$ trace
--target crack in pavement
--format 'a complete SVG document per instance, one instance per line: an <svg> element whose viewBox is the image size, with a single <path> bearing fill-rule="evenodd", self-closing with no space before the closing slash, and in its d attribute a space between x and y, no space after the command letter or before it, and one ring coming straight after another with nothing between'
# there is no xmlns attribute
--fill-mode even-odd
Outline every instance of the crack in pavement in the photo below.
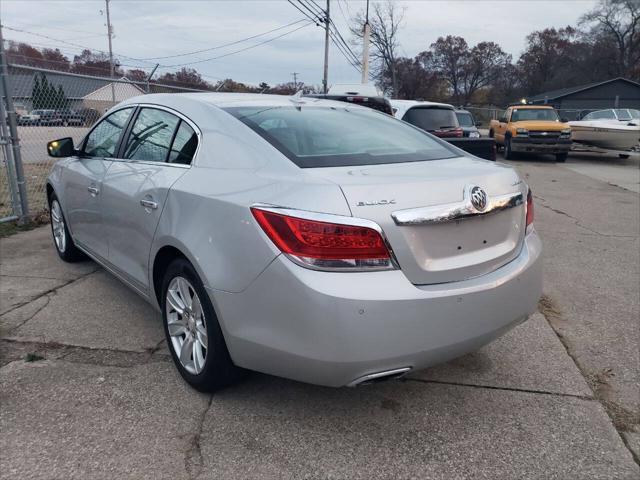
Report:
<svg viewBox="0 0 640 480"><path fill-rule="evenodd" d="M593 233L594 235L609 238L624 238L635 239L639 236L631 235L627 235L605 234L597 231L582 224L581 220L563 211L546 204L546 200L544 198L534 194L534 198L541 201L541 203L537 204L552 211L557 214L562 215L574 221L574 225L583 228L588 231Z"/></svg>
<svg viewBox="0 0 640 480"><path fill-rule="evenodd" d="M627 413L629 413L615 402L606 398L600 389L594 388L594 384L589 375L579 363L577 356L574 352L570 342L555 325L555 321L563 321L562 314L550 297L543 295L539 304L539 310L558 338L563 346L567 354L571 359L593 393L593 400L597 401L601 405L626 448L630 453L635 463L640 465L640 460L624 437L619 410L623 410Z"/></svg>
<svg viewBox="0 0 640 480"><path fill-rule="evenodd" d="M8 332L13 332L20 328L37 315L45 308L49 305L52 297L56 295L56 291L52 291L46 295L46 302L36 310L33 314L29 316L17 325L14 326L8 329ZM34 302L41 298L41 297L28 303Z"/></svg>
<svg viewBox="0 0 640 480"><path fill-rule="evenodd" d="M12 307L8 310L0 314L0 318L43 297L56 292L61 289L76 282L80 281L97 272L101 270L97 268L96 269L82 275L74 279L69 280L63 283L45 291L40 294L16 305ZM43 278L42 276L37 278Z"/></svg>
<svg viewBox="0 0 640 480"><path fill-rule="evenodd" d="M0 338L0 345L4 344L2 348L2 356L0 364L5 363L5 357L8 361L0 369L12 362L19 360L23 357L22 352L37 352L44 355L44 359L49 359L47 352L61 352L50 357L51 360L62 361L73 363L110 367L129 368L154 362L170 361L170 357L160 353L141 352L103 348L95 348L64 344L57 342L45 342L27 341L15 338ZM11 355L11 350L20 354Z"/></svg>
<svg viewBox="0 0 640 480"><path fill-rule="evenodd" d="M201 437L205 418L211 407L213 399L213 394L211 394L206 408L202 414L198 426L197 431L192 436L185 454L184 462L186 471L190 479L197 479L201 473L204 466L204 461L201 448Z"/></svg>
<svg viewBox="0 0 640 480"><path fill-rule="evenodd" d="M412 381L422 383L428 383L475 388L484 389L505 391L526 393L547 395L554 396L575 398L583 400L592 401L596 399L593 397L581 395L547 391L543 390L530 389L511 387L501 387L497 386L476 384L460 382L452 382L437 380L433 380L414 378L406 378L402 381Z"/></svg>

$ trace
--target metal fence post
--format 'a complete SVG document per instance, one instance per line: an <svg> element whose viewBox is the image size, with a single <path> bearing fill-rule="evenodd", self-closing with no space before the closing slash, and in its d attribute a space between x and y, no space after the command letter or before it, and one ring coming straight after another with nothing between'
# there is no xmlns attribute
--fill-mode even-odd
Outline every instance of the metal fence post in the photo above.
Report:
<svg viewBox="0 0 640 480"><path fill-rule="evenodd" d="M5 158L7 171L6 176L11 198L11 215L6 217L0 218L0 221L6 221L19 219L21 215L19 195L12 152L10 145L10 138L6 121L6 112L2 95L1 83L0 86L0 142Z"/></svg>
<svg viewBox="0 0 640 480"><path fill-rule="evenodd" d="M12 94L9 83L7 61L4 48L4 42L0 25L0 62L1 66L0 73L0 79L1 91L4 96L6 103L6 109L8 121L9 133L11 138L11 142L16 181L20 198L20 216L19 223L24 224L29 222L29 214L27 192L24 176L18 133L17 128L16 114L13 103Z"/></svg>

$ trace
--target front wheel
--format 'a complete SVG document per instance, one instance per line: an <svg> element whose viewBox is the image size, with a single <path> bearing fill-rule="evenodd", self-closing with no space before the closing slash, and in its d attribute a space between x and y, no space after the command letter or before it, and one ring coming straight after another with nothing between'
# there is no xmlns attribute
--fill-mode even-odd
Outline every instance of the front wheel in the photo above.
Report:
<svg viewBox="0 0 640 480"><path fill-rule="evenodd" d="M511 138L507 137L506 139L505 137L504 150L504 158L508 160L513 159L513 153L511 147Z"/></svg>
<svg viewBox="0 0 640 480"><path fill-rule="evenodd" d="M65 221L64 215L57 197L53 194L50 204L50 221L52 234L57 253L62 260L66 262L76 262L85 258L84 254L78 249L72 239Z"/></svg>
<svg viewBox="0 0 640 480"><path fill-rule="evenodd" d="M568 153L564 152L566 153L560 153L556 154L556 162L561 163L562 163L566 162L568 155Z"/></svg>
<svg viewBox="0 0 640 480"><path fill-rule="evenodd" d="M163 320L166 340L174 362L182 377L197 390L204 392L216 391L235 382L242 374L242 370L235 366L231 359L216 315L208 295L197 273L191 264L186 259L176 259L169 266L164 276L162 290L162 304Z"/></svg>

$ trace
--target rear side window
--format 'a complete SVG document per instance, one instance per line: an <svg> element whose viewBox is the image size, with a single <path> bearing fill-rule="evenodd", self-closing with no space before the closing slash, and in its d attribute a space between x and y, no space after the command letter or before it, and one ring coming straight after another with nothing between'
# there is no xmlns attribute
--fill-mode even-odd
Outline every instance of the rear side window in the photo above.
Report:
<svg viewBox="0 0 640 480"><path fill-rule="evenodd" d="M452 109L428 107L414 107L407 111L403 117L403 120L417 127L427 131L433 131L445 128L453 128L458 127L457 117Z"/></svg>
<svg viewBox="0 0 640 480"><path fill-rule="evenodd" d="M169 155L168 161L169 163L190 164L197 148L198 140L196 133L186 122L182 121L176 133Z"/></svg>
<svg viewBox="0 0 640 480"><path fill-rule="evenodd" d="M226 110L255 131L301 168L352 166L396 163L451 158L457 155L446 144L426 134L387 115L368 109L347 106L343 107L303 106L246 107L226 108Z"/></svg>
<svg viewBox="0 0 640 480"><path fill-rule="evenodd" d="M116 148L121 134L134 108L126 108L118 111L111 114L101 121L89 134L86 139L83 153L87 156L98 157L114 157Z"/></svg>
<svg viewBox="0 0 640 480"><path fill-rule="evenodd" d="M142 108L135 120L127 141L124 154L124 158L128 159L150 161L165 162L168 156L169 152L175 132L180 120L177 116L163 110L148 108Z"/></svg>
<svg viewBox="0 0 640 480"><path fill-rule="evenodd" d="M459 125L462 127L473 127L474 125L474 121L472 116L470 113L462 112L456 112L456 116L458 120Z"/></svg>

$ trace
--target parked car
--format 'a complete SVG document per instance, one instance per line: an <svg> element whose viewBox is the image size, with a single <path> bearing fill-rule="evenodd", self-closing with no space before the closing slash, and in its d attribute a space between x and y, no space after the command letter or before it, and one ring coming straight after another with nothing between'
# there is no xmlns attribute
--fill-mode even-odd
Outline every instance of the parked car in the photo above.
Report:
<svg viewBox="0 0 640 480"><path fill-rule="evenodd" d="M463 137L480 138L480 133L476 125L475 120L473 116L469 111L462 109L456 109L455 114L459 124L462 129L463 133Z"/></svg>
<svg viewBox="0 0 640 480"><path fill-rule="evenodd" d="M56 110L50 109L36 109L31 112L29 116L32 125L45 126L53 126L62 124L62 119L57 115Z"/></svg>
<svg viewBox="0 0 640 480"><path fill-rule="evenodd" d="M304 97L318 98L338 101L355 104L371 108L388 114L393 116L393 111L389 100L377 90L375 86L364 84L334 84L329 90L327 94L308 94Z"/></svg>
<svg viewBox="0 0 640 480"><path fill-rule="evenodd" d="M34 110L28 113L20 115L18 119L18 125L23 126L37 125L40 119L40 115L39 115L37 110Z"/></svg>
<svg viewBox="0 0 640 480"><path fill-rule="evenodd" d="M455 109L452 105L432 102L408 100L392 100L392 105L396 117L440 138L473 155L489 160L496 160L496 148L494 139L481 138L477 136L464 138L464 129L460 126Z"/></svg>
<svg viewBox="0 0 640 480"><path fill-rule="evenodd" d="M85 123L85 117L79 113L73 110L69 109L59 109L55 111L56 118L58 118L62 121L59 123L63 126L83 126Z"/></svg>
<svg viewBox="0 0 640 480"><path fill-rule="evenodd" d="M246 369L327 386L357 385L392 378L470 352L498 337L535 312L542 287L541 243L533 225L532 193L514 169L465 155L458 149L407 124L370 109L327 100L269 95L207 93L199 94L155 94L129 99L109 111L75 148L71 137L48 143L49 155L63 158L55 164L47 182L54 245L61 259L72 262L86 255L103 265L162 312L167 344L179 372L195 389L213 390L230 384Z"/></svg>
<svg viewBox="0 0 640 480"><path fill-rule="evenodd" d="M565 162L571 147L571 129L569 124L561 120L554 108L550 106L537 105L519 105L508 107L502 117L497 120L491 120L489 135L495 139L497 144L503 147L505 159L511 159L518 152L547 153L555 154L556 162Z"/></svg>

